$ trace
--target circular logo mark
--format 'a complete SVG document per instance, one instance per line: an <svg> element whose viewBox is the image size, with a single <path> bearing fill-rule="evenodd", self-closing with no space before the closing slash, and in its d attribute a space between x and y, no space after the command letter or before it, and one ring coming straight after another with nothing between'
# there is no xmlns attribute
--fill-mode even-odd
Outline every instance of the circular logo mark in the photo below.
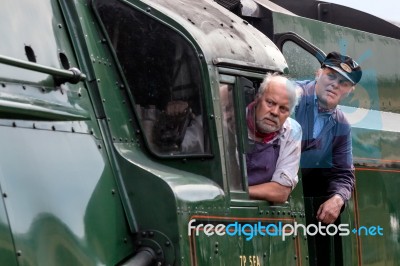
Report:
<svg viewBox="0 0 400 266"><path fill-rule="evenodd" d="M348 65L344 63L340 63L340 67L348 73L351 73L352 71L351 67Z"/></svg>

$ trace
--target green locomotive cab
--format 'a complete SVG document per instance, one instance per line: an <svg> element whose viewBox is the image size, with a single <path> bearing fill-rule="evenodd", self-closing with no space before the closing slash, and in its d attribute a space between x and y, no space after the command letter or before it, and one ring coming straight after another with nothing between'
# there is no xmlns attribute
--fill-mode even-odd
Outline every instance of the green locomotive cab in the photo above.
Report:
<svg viewBox="0 0 400 266"><path fill-rule="evenodd" d="M233 222L243 219L255 222L262 212L265 223L272 223L281 216L284 222L291 221L296 209L301 214L301 209L290 208L289 203L279 206L270 206L268 202L249 200L245 161L247 134L245 119L245 106L253 99L260 83L267 72L284 72L287 67L285 60L275 45L246 22L214 3L182 1L178 4L170 1L127 2L94 0L93 5L105 39L126 87L126 102L131 104L135 118L133 131L138 137L139 144L127 144L114 141L118 163L122 170L121 185L128 191L123 199L126 206L130 206L133 232L138 233L141 243L146 243L156 250L161 250L166 264L236 264L254 257L259 263L281 261L284 257L291 264L294 256L300 256L299 243L256 237L251 241L241 237L189 235L189 223L195 220L194 224L208 223L212 224ZM110 130L115 131L120 125L119 118L105 104L106 114L110 119ZM168 248L159 243L155 246L149 239L150 233L170 243ZM267 257L266 249L279 248L282 252ZM169 114L170 109L183 108L183 113ZM232 248L238 241L242 243L242 248ZM281 215L270 220L270 213ZM290 258L286 258L286 251L293 253ZM227 256L227 249L232 256Z"/></svg>
<svg viewBox="0 0 400 266"><path fill-rule="evenodd" d="M82 1L42 1L37 11L43 19L32 22L33 35L21 25L28 25L29 15L16 24L20 33L1 46L2 87L1 96L3 142L1 188L4 195L1 216L8 248L1 249L3 264L44 265L219 265L248 264L250 260L260 264L284 261L291 265L306 252L306 240L286 241L269 237L213 236L191 234L190 226L256 222L260 218L265 225L280 221L292 222L296 212L303 218L301 196L283 205L272 206L268 202L249 200L244 156L248 145L244 117L246 104L253 98L266 72L285 72L287 65L280 51L270 40L246 22L215 3L206 1ZM28 15L28 1L6 2L11 9ZM15 162L17 157L26 166L19 169ZM42 47L36 36L49 40ZM21 44L22 48L11 49L13 42ZM46 158L46 164L39 164L39 158ZM21 188L30 183L32 190ZM52 230L40 226L49 223ZM38 243L37 235L44 239ZM280 250L272 254L267 250ZM21 228L20 220L26 221Z"/></svg>

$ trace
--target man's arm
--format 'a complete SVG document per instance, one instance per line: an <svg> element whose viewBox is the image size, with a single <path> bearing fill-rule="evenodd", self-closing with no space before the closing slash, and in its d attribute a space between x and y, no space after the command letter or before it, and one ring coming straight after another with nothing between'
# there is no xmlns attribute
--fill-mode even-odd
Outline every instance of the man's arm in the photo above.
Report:
<svg viewBox="0 0 400 266"><path fill-rule="evenodd" d="M329 182L328 191L327 191L330 195L339 194L345 202L350 199L354 186L355 180L354 169L352 157L352 151L351 132L349 126L344 135L336 136L333 141L332 158L332 167L328 173Z"/></svg>
<svg viewBox="0 0 400 266"><path fill-rule="evenodd" d="M253 186L249 186L249 193L251 198L256 199L260 199L280 203L284 203L288 198L290 193L294 188L298 181L297 173L298 173L301 151L301 127L295 120L288 118L290 123L289 134L286 134L283 139L281 139L279 156L277 162L275 171L272 178L271 182L261 184Z"/></svg>
<svg viewBox="0 0 400 266"><path fill-rule="evenodd" d="M300 161L301 151L301 145L302 133L300 125L294 119L288 118L290 125L290 129L286 129L291 131L284 135L282 139L281 137L279 156L276 164L276 168L271 180L282 185L282 186L291 187L292 191L298 182L298 173Z"/></svg>
<svg viewBox="0 0 400 266"><path fill-rule="evenodd" d="M333 145L333 165L331 170L330 168L330 181L328 189L328 193L333 196L322 204L321 204L317 213L317 219L322 222L329 224L335 222L339 215L345 202L350 199L352 191L354 187L355 178L354 173L354 169L352 161L352 153L351 132L349 126L343 135L335 138Z"/></svg>
<svg viewBox="0 0 400 266"><path fill-rule="evenodd" d="M249 186L249 194L251 199L255 199L264 200L272 202L283 203L287 200L291 191L291 187L284 186L278 183L274 182L267 182L269 183L258 184L260 185Z"/></svg>

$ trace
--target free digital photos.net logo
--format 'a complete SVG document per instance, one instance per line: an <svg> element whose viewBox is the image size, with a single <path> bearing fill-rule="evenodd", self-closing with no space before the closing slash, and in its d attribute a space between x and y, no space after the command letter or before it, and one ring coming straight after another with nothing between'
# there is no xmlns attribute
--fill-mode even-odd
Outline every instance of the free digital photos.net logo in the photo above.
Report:
<svg viewBox="0 0 400 266"><path fill-rule="evenodd" d="M333 224L328 225L324 225L319 222L318 224L311 224L307 225L295 222L292 224L283 224L282 222L266 224L260 221L253 223L245 223L235 222L227 224L213 224L209 223L205 224L200 223L196 223L196 219L191 219L188 224L188 236L194 235L199 236L201 232L207 236L219 235L220 236L230 235L228 236L244 236L246 241L252 240L255 236L259 236L263 237L267 236L276 237L281 237L284 242L287 237L300 235L307 236L313 236L317 234L333 236L337 234L341 236L347 236L352 233L361 236L383 236L383 229L380 225L374 226L361 226L358 228L348 229L350 228L349 224L341 224L337 225Z"/></svg>

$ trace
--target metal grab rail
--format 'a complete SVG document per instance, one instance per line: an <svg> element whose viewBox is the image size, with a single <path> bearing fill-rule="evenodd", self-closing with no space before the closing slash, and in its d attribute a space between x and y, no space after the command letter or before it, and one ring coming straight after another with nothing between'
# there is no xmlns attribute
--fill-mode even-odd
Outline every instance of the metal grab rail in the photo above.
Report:
<svg viewBox="0 0 400 266"><path fill-rule="evenodd" d="M61 84L67 82L75 84L86 79L86 75L82 73L78 68L71 68L68 70L64 70L46 66L35 63L25 61L1 55L0 56L0 63L35 71L47 74L52 75L54 79L57 84Z"/></svg>

